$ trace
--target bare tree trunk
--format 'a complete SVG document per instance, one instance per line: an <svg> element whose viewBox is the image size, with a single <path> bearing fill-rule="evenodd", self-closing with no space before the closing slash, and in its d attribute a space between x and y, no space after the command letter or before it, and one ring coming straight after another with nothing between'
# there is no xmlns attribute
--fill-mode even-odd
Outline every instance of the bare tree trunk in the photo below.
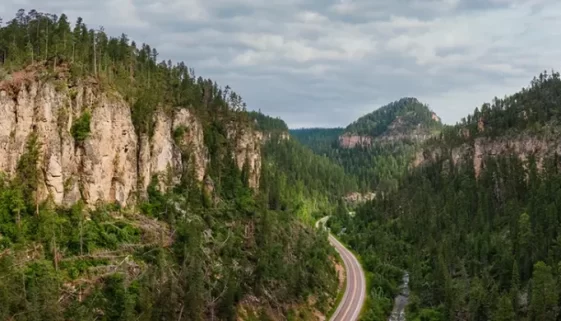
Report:
<svg viewBox="0 0 561 321"><path fill-rule="evenodd" d="M82 257L83 253L83 210L80 215L80 254Z"/></svg>
<svg viewBox="0 0 561 321"><path fill-rule="evenodd" d="M93 34L94 35L93 42L94 59L94 75L97 76L97 67L96 50L96 43L95 30Z"/></svg>
<svg viewBox="0 0 561 321"><path fill-rule="evenodd" d="M45 60L49 59L48 58L48 50L49 42L48 44L49 32L49 24L47 21L47 26L46 31L47 29L46 39L46 43Z"/></svg>
<svg viewBox="0 0 561 321"><path fill-rule="evenodd" d="M38 218L39 214L39 195L38 190L37 188L35 192L36 211L36 215Z"/></svg>
<svg viewBox="0 0 561 321"><path fill-rule="evenodd" d="M53 254L54 260L55 270L58 271L58 256L56 242L56 236L53 230Z"/></svg>
<svg viewBox="0 0 561 321"><path fill-rule="evenodd" d="M178 321L179 321L181 320L184 308L184 305L182 304L178 319Z"/></svg>

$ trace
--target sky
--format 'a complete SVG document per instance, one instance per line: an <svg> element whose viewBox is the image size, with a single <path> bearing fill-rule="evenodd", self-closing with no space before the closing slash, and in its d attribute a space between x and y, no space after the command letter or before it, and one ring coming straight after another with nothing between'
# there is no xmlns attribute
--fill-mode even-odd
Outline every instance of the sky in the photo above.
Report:
<svg viewBox="0 0 561 321"><path fill-rule="evenodd" d="M244 100L251 109L284 119L291 128L345 126L357 118L401 97L415 97L425 103L447 123L453 124L485 102L517 92L542 71L558 71L561 60L561 1L554 0L96 0L0 0L0 16L6 21L12 18L19 8L57 14L66 13L72 21L81 16L90 28L104 27L109 35L116 36L125 33L139 44L145 43L157 48L161 59L184 62L195 70L197 75L213 79L223 86L230 85Z"/></svg>

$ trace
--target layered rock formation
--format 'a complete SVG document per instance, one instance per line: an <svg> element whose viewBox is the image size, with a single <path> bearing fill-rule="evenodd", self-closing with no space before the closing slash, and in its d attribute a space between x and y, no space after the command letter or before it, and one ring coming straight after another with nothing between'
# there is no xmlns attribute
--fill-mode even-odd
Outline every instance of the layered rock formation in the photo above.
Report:
<svg viewBox="0 0 561 321"><path fill-rule="evenodd" d="M422 124L417 124L414 128L410 128L410 126L405 124L403 117L397 117L388 127L384 133L374 137L366 135L359 135L348 132L339 137L339 147L350 149L357 147L369 147L376 143L393 143L403 141L410 141L419 143L425 141L431 137L432 137L432 133L427 129L422 126ZM433 115L433 119L438 116Z"/></svg>
<svg viewBox="0 0 561 321"><path fill-rule="evenodd" d="M345 133L339 137L339 146L343 148L347 148L364 147L368 147L372 145L372 141L373 141L372 137L368 136L354 135L350 133Z"/></svg>
<svg viewBox="0 0 561 321"><path fill-rule="evenodd" d="M96 85L84 84L69 88L54 81L43 82L34 80L12 86L10 91L7 86L0 86L0 167L0 171L10 177L15 176L18 161L26 151L25 146L31 136L36 134L40 150L38 165L39 175L38 199L52 198L55 204L70 205L82 198L88 205L94 205L98 202L117 202L123 206L130 204L132 200L143 195L153 176L158 175L160 188L164 190L179 180L185 166L194 166L195 178L200 182L204 180L209 157L204 141L203 124L187 109L173 109L166 112L162 110L156 112L153 136L137 134L133 125L130 106L118 94L101 91ZM261 169L261 145L262 135L248 127L238 126L229 131L229 139L234 139L236 164L241 168L249 161L251 187L257 188ZM89 136L81 142L72 137L71 128L75 121L86 112L91 115Z"/></svg>
<svg viewBox="0 0 561 321"><path fill-rule="evenodd" d="M343 200L348 203L355 205L364 203L372 200L376 197L376 193L371 192L362 194L363 193L356 192L352 192L343 197Z"/></svg>
<svg viewBox="0 0 561 321"><path fill-rule="evenodd" d="M531 155L535 156L538 169L540 169L544 158L556 154L561 154L561 140L558 135L552 135L548 138L525 134L521 134L515 137L502 137L493 139L485 137L480 137L475 139L469 143L465 143L450 150L445 150L439 147L429 147L416 153L415 158L411 164L415 167L421 166L430 162L434 162L441 158L451 159L453 164L455 165L465 161L472 163L475 174L478 178L484 165L485 158L509 155L514 155L522 161L526 161Z"/></svg>
<svg viewBox="0 0 561 321"><path fill-rule="evenodd" d="M261 162L261 155L260 151L263 140L263 134L260 132L252 130L244 125L240 126L236 123L231 123L227 132L227 138L231 140L235 141L235 149L234 151L237 165L241 170L248 161L249 175L249 187L256 189L259 187L260 176L262 163Z"/></svg>

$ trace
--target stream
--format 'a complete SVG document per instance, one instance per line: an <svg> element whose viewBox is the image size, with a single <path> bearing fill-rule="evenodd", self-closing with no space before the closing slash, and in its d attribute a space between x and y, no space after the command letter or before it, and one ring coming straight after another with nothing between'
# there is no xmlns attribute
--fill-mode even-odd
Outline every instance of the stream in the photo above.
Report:
<svg viewBox="0 0 561 321"><path fill-rule="evenodd" d="M408 302L409 294L409 275L406 271L402 279L402 283L399 289L400 289L399 295L395 298L394 303L393 311L388 320L389 321L406 321L405 314L405 308Z"/></svg>

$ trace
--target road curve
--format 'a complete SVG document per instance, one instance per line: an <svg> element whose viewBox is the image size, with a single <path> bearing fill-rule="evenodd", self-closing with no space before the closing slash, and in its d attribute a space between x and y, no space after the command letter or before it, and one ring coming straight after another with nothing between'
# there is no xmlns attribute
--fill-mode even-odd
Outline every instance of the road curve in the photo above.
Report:
<svg viewBox="0 0 561 321"><path fill-rule="evenodd" d="M329 241L331 244L340 255L344 263L346 274L346 287L344 295L338 307L330 319L330 321L354 321L358 320L362 308L366 297L366 283L364 273L360 264L354 255L341 244L333 235L329 234ZM326 219L325 218L317 222L325 223Z"/></svg>

